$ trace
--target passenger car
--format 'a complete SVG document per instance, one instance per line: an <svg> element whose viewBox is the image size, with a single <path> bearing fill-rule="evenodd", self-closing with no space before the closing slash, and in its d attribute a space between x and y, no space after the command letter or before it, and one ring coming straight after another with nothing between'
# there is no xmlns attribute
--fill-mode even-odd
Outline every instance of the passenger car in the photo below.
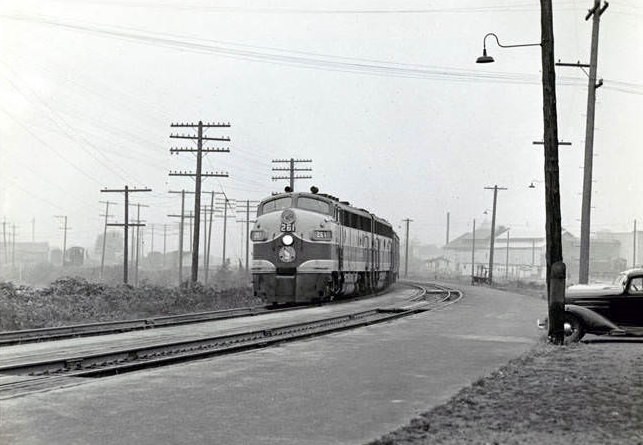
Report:
<svg viewBox="0 0 643 445"><path fill-rule="evenodd" d="M622 335L643 336L643 268L637 268L621 272L611 285L577 285L571 286L566 290L564 323L566 343L579 341L586 333L600 335Z"/></svg>

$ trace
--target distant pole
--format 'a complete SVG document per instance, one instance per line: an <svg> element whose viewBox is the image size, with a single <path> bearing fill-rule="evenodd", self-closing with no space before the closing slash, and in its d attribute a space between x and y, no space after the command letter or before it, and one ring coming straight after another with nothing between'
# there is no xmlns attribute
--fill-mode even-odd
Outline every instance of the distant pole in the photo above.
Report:
<svg viewBox="0 0 643 445"><path fill-rule="evenodd" d="M35 243L35 218L32 218L32 243Z"/></svg>
<svg viewBox="0 0 643 445"><path fill-rule="evenodd" d="M446 233L446 244L449 244L449 240L450 222L450 212L447 212L447 216Z"/></svg>
<svg viewBox="0 0 643 445"><path fill-rule="evenodd" d="M167 224L163 224L163 255L162 266L164 270L166 266L166 251L167 231Z"/></svg>
<svg viewBox="0 0 643 445"><path fill-rule="evenodd" d="M496 212L497 206L497 194L498 190L507 190L507 188L501 187L495 185L492 187L485 187L485 189L494 191L493 199L492 216L490 239L489 265L488 278L488 283L491 284L493 283L493 273L494 255L495 233Z"/></svg>
<svg viewBox="0 0 643 445"><path fill-rule="evenodd" d="M532 262L531 260L532 266L535 265L535 239L532 239Z"/></svg>
<svg viewBox="0 0 643 445"><path fill-rule="evenodd" d="M207 244L207 248L206 265L205 282L207 283L208 279L210 259L211 253L211 246L212 230L214 215L214 201L215 191L210 192L211 196L209 212L210 212L209 218L209 222Z"/></svg>
<svg viewBox="0 0 643 445"><path fill-rule="evenodd" d="M507 233L507 246L506 255L505 280L508 280L508 273L509 267L508 269L509 263L509 249L510 235L510 231L508 228Z"/></svg>
<svg viewBox="0 0 643 445"><path fill-rule="evenodd" d="M140 202L137 206L137 222L136 233L135 256L135 284L137 287L139 282L138 280L139 262L140 238L140 211L141 205Z"/></svg>
<svg viewBox="0 0 643 445"><path fill-rule="evenodd" d="M228 200L227 196L224 196L225 201L224 202L224 218L223 239L223 243L222 248L223 252L222 263L222 267L226 267L226 249L227 227L227 216Z"/></svg>
<svg viewBox="0 0 643 445"><path fill-rule="evenodd" d="M66 250L67 230L67 216L64 216L64 230L63 251L63 267L65 266ZM15 224L14 226L14 255L15 253Z"/></svg>
<svg viewBox="0 0 643 445"><path fill-rule="evenodd" d="M409 246L409 225L412 220L408 218L406 219L402 220L406 222L406 226L405 245L405 268L404 277L406 278L408 275L408 268Z"/></svg>
<svg viewBox="0 0 643 445"><path fill-rule="evenodd" d="M207 275L208 263L207 259L208 253L208 241L207 237L208 219L208 210L207 205L201 209L203 213L203 280L204 284L207 284Z"/></svg>
<svg viewBox="0 0 643 445"><path fill-rule="evenodd" d="M194 238L193 235L193 212L194 211L190 210L188 215L189 221L189 239L190 243L191 243ZM189 249L190 247L190 252L192 251L190 245L191 247L191 244L188 244Z"/></svg>
<svg viewBox="0 0 643 445"><path fill-rule="evenodd" d="M154 251L154 225L152 224L150 228L151 230L151 243L150 247L151 247L150 253L153 253Z"/></svg>
<svg viewBox="0 0 643 445"><path fill-rule="evenodd" d="M63 224L63 233L64 231L63 242L62 263L62 267L65 267L66 248L67 232L69 228L68 229L67 222L67 216L63 216L57 215L55 217L64 221Z"/></svg>
<svg viewBox="0 0 643 445"><path fill-rule="evenodd" d="M151 192L152 190L148 188L142 189L130 189L126 184L123 189L102 189L101 192L124 193L124 223L108 223L107 226L118 226L123 227L124 231L123 263L123 280L124 284L128 284L128 259L129 251L128 253L129 230L130 227L138 227L141 223L129 223L129 193L138 192Z"/></svg>
<svg viewBox="0 0 643 445"><path fill-rule="evenodd" d="M250 220L249 216L250 206L250 202L248 199L246 202L246 230L245 234L246 240L245 251L246 255L245 260L245 265L246 273L249 269L249 228Z"/></svg>
<svg viewBox="0 0 643 445"><path fill-rule="evenodd" d="M124 256L123 273L123 280L124 284L128 284L128 247L129 225L129 190L127 184L123 187L125 191L124 194L124 249L123 258Z"/></svg>
<svg viewBox="0 0 643 445"><path fill-rule="evenodd" d="M110 202L105 200L106 209L105 207L105 213L104 228L101 257L101 263L100 276L102 281L104 278L104 271L105 255L106 247L107 227L109 215L109 208Z"/></svg>
<svg viewBox="0 0 643 445"><path fill-rule="evenodd" d="M473 279L475 275L475 244L476 238L475 234L476 228L476 221L474 217L473 221L472 242L471 263L471 268L472 282L473 284Z"/></svg>
<svg viewBox="0 0 643 445"><path fill-rule="evenodd" d="M6 219L3 219L3 240L4 252L4 256L5 264L8 263L8 248L7 241L6 226L7 224Z"/></svg>
<svg viewBox="0 0 643 445"><path fill-rule="evenodd" d="M179 272L178 270L179 286L182 282L183 258L183 249L184 227L184 222L185 214L184 216L185 209L184 211L185 203L185 190L182 190L181 195L181 213L180 220L179 251Z"/></svg>
<svg viewBox="0 0 643 445"><path fill-rule="evenodd" d="M15 247L16 243L16 225L12 223L12 268L15 268L15 253L16 251ZM66 230L65 233L66 235Z"/></svg>
<svg viewBox="0 0 643 445"><path fill-rule="evenodd" d="M637 237L637 221L635 218L634 222L633 233L633 246L632 267L636 267L636 257Z"/></svg>

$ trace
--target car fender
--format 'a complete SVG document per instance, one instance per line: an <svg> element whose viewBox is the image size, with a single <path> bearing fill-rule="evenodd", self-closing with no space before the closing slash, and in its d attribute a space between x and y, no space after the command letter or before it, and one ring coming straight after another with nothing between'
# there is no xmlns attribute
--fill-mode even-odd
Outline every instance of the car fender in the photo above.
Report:
<svg viewBox="0 0 643 445"><path fill-rule="evenodd" d="M591 333L591 332L595 331L619 333L624 331L608 319L590 309L577 305L569 304L565 306L565 311L579 318L582 322L586 330Z"/></svg>

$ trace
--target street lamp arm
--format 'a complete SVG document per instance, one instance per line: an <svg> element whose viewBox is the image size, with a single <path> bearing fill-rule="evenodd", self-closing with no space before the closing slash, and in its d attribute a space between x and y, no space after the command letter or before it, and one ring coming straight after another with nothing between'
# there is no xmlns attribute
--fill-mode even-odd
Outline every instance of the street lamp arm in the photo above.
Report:
<svg viewBox="0 0 643 445"><path fill-rule="evenodd" d="M486 34L483 40L483 49L486 49L486 41L487 37L492 36L494 37L498 46L504 48L524 47L533 46L541 46L542 44L543 43L520 44L508 45L504 45L500 43L498 38L496 34L494 33L489 33L487 34Z"/></svg>

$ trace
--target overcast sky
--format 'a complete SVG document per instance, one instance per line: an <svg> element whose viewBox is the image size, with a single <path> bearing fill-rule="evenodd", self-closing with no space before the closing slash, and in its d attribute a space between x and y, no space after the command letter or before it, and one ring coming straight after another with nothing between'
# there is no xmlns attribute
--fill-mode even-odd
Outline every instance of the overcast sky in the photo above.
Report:
<svg viewBox="0 0 643 445"><path fill-rule="evenodd" d="M231 129L209 129L208 136L231 136L230 152L207 155L206 170L229 172L229 178L206 180L204 190L225 191L230 198L259 200L286 186L286 181L271 182L273 159L288 158L312 159L312 178L295 182L299 191L313 186L372 211L401 228L403 218L411 218L411 237L425 243L445 243L447 211L451 215L451 239L471 228L473 218L481 225L494 193L483 188L496 184L508 188L498 196L498 222L521 233L544 234L543 148L531 144L543 138L540 48L501 49L488 39L488 50L497 63L476 65L485 33L495 32L503 44L536 43L540 40L540 6L537 0L406 1L380 0L307 1L99 0L3 0L0 4L0 217L17 226L17 241L31 241L33 218L37 239L62 244L62 233L54 215L68 215L68 245L91 246L103 226L101 200L115 201L115 221L123 222L122 195L101 193L101 188L150 187L154 192L134 194L131 201L143 203L142 217L160 233L163 224L177 224L165 215L179 212L180 199L167 190L193 189L192 179L168 177L169 170L194 170L193 155L170 155L169 148L180 144L169 138L171 122L231 122ZM635 0L614 0L602 17L599 50L599 76L605 83L598 91L596 125L592 230L631 231L634 218L643 226L643 174L643 124L643 5ZM560 149L562 227L579 234L587 84L586 74L576 68L557 68L559 138L574 144ZM591 21L583 20L592 0L554 0L556 60L589 63ZM233 259L241 242L230 240Z"/></svg>

